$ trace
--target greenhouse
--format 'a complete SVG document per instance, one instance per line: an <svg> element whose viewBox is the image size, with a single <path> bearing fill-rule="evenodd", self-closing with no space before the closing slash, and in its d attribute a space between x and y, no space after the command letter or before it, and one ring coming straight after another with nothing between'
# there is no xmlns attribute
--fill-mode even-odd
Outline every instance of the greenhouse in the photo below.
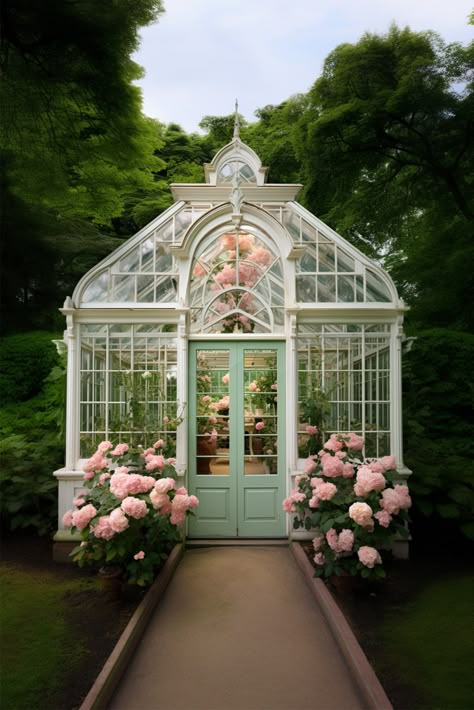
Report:
<svg viewBox="0 0 474 710"><path fill-rule="evenodd" d="M267 184L266 171L256 153L241 141L237 119L233 139L205 167L205 184L172 184L174 204L85 275L62 308L67 324L64 337L68 352L66 466L55 473L59 483L59 521L82 488L82 465L103 439L146 446L162 438L167 456L175 457L179 478L201 502L186 531L187 538L284 538L290 534L290 520L281 506L307 456L317 452L330 433L355 432L365 439L365 457L395 456L401 480L410 474L403 464L401 413L401 362L402 326L405 309L388 274L296 201L300 184ZM59 522L56 543L71 541L70 534Z"/></svg>

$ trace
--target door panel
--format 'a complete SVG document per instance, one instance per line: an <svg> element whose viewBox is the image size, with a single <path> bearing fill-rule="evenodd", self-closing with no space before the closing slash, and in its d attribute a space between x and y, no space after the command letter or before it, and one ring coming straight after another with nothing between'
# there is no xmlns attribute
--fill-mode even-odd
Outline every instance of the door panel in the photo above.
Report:
<svg viewBox="0 0 474 710"><path fill-rule="evenodd" d="M201 501L189 523L189 537L279 537L285 535L286 521L281 505L285 493L284 376L284 343L207 343L190 343L189 428L189 488Z"/></svg>

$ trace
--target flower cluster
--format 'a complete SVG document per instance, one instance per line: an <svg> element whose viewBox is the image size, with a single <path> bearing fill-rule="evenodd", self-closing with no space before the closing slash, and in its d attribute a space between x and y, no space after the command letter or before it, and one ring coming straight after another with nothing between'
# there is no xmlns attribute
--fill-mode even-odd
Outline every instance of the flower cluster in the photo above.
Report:
<svg viewBox="0 0 474 710"><path fill-rule="evenodd" d="M74 508L66 512L62 519L64 527L81 533L82 543L72 551L72 557L80 565L117 565L122 568L127 581L143 586L152 582L157 571L179 537L178 526L184 523L187 514L200 503L198 499L176 484L175 459L164 457L163 452L166 443L161 438L150 448L130 448L128 444L120 443L114 447L111 442L105 441L100 443L97 450L84 466L84 492L73 500Z"/></svg>
<svg viewBox="0 0 474 710"><path fill-rule="evenodd" d="M264 410L274 405L277 401L277 392L276 371L269 370L259 375L253 380L249 384L247 388L249 393L251 393L251 403L253 409L259 408Z"/></svg>
<svg viewBox="0 0 474 710"><path fill-rule="evenodd" d="M313 540L315 571L316 576L326 576L348 574L371 578L385 577L380 551L389 548L396 535L407 537L408 508L412 505L407 485L396 483L396 463L393 456L386 456L379 459L361 461L358 457L364 443L362 437L352 434L332 434L318 454L307 458L303 475L296 476L296 487L282 505L288 514L296 513L293 524L295 529L318 530Z"/></svg>

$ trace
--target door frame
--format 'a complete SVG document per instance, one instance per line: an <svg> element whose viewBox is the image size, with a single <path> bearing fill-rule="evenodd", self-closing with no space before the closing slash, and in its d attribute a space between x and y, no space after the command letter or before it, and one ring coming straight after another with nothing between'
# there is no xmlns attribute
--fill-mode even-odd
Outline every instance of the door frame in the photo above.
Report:
<svg viewBox="0 0 474 710"><path fill-rule="evenodd" d="M189 422L196 422L196 395L197 391L196 368L196 353L200 350L218 350L229 351L229 369L233 371L231 375L232 388L237 395L237 406L231 407L229 414L229 434L235 445L230 454L229 465L233 464L234 469L227 478L229 497L229 514L230 524L225 532L219 533L192 531L193 521L189 521L188 537L212 539L227 538L235 539L264 538L286 538L288 534L287 529L287 518L282 508L282 502L287 493L286 436L287 418L286 405L287 345L286 340L281 338L269 339L207 339L194 338L188 342L187 371L188 375L187 390ZM277 355L278 398L277 437L277 474L264 474L244 475L244 460L245 452L242 448L244 439L244 350L275 350ZM217 482L216 477L197 474L196 458L197 452L195 426L188 426L187 437L188 463L188 488L199 496L200 483L206 489L212 488ZM273 524L266 522L264 516L250 523L244 519L244 511L249 509L249 499L256 500L259 494L270 497L274 492L277 521Z"/></svg>

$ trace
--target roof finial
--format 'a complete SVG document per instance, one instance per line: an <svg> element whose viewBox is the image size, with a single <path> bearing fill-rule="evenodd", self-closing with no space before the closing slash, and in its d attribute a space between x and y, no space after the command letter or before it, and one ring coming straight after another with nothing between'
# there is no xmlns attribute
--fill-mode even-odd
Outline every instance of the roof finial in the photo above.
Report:
<svg viewBox="0 0 474 710"><path fill-rule="evenodd" d="M235 103L234 125L234 129L233 138L235 140L239 140L240 138L240 125L239 120L238 105L238 101L236 98Z"/></svg>

